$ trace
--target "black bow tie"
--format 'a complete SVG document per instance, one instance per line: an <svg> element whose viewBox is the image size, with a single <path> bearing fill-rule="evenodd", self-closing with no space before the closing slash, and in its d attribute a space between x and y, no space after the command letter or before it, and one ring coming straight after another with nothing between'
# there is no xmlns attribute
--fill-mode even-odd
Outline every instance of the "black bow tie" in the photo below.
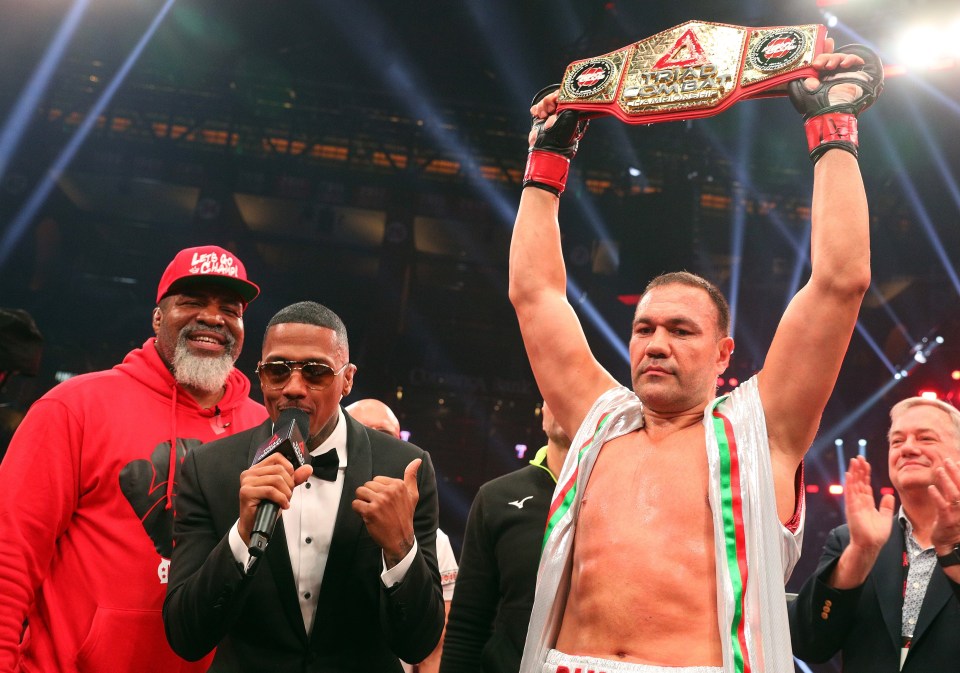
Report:
<svg viewBox="0 0 960 673"><path fill-rule="evenodd" d="M310 463L313 468L313 476L331 482L336 480L339 466L339 459L336 448L329 450L323 454L310 456Z"/></svg>

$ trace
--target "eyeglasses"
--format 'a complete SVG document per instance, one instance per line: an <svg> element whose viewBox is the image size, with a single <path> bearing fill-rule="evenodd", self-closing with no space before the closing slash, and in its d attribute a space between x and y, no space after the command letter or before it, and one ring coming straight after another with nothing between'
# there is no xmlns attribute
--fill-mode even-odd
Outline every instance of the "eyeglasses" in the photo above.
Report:
<svg viewBox="0 0 960 673"><path fill-rule="evenodd" d="M321 390L330 386L334 378L344 372L349 363L344 364L339 370L335 371L329 366L323 363L307 361L273 361L258 363L256 371L264 388L271 389L279 389L284 387L290 378L294 370L299 370L307 388L314 390Z"/></svg>

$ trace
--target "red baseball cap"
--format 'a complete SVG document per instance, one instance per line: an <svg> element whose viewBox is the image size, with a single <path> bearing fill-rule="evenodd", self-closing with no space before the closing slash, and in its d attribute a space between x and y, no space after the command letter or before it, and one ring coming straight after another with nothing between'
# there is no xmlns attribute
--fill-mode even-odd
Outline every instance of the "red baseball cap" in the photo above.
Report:
<svg viewBox="0 0 960 673"><path fill-rule="evenodd" d="M194 284L206 284L224 287L235 292L247 303L256 298L260 291L259 287L248 280L243 263L232 253L218 246L209 245L182 249L174 258L167 267L160 281L157 294L157 303L166 296Z"/></svg>

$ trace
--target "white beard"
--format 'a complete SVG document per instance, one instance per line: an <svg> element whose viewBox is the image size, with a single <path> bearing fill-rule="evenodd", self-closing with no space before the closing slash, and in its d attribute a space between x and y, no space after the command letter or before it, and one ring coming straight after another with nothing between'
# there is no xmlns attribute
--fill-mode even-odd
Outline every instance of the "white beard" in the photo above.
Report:
<svg viewBox="0 0 960 673"><path fill-rule="evenodd" d="M189 350L185 333L181 332L175 350L172 365L175 379L183 386L209 392L221 390L224 386L234 366L234 358L229 350L223 354L215 357L195 355Z"/></svg>

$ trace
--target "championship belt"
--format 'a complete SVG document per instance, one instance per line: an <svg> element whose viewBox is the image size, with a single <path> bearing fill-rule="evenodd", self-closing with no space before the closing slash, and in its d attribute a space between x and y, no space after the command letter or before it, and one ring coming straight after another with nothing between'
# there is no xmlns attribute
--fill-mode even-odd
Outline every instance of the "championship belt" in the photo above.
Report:
<svg viewBox="0 0 960 673"><path fill-rule="evenodd" d="M754 28L708 22L690 21L608 54L571 63L565 71L559 92L558 108L582 111L588 117L612 115L629 124L644 124L691 119L715 115L742 99L787 95L788 81L817 75L817 71L809 65L823 50L826 27L818 24Z"/></svg>

